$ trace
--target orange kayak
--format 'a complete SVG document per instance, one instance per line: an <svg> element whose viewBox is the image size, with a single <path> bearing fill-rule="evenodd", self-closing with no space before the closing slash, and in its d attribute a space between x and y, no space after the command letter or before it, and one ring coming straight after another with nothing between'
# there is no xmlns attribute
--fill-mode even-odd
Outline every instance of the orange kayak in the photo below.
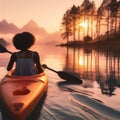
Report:
<svg viewBox="0 0 120 120"><path fill-rule="evenodd" d="M29 115L35 107L46 91L48 86L48 79L45 73L44 72L40 74L32 76L12 76L12 71L10 71L3 79L0 84L0 95L2 102L4 105L9 114L12 119L13 120L25 120Z"/></svg>

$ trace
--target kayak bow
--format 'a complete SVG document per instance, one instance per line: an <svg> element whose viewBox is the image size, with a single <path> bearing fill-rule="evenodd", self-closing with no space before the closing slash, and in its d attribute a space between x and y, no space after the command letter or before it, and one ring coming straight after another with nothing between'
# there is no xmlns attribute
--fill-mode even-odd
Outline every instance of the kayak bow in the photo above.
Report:
<svg viewBox="0 0 120 120"><path fill-rule="evenodd" d="M8 113L12 119L13 120L25 120L29 115L35 107L46 91L48 86L48 79L45 73L43 71L43 73L32 76L12 76L12 71L10 71L2 80L0 84L0 95L2 102L3 103L5 107L8 112Z"/></svg>

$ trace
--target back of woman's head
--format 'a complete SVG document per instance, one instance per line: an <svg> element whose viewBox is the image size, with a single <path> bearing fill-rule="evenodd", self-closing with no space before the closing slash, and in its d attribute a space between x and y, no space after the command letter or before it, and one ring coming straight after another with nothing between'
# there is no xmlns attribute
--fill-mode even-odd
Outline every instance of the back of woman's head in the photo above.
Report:
<svg viewBox="0 0 120 120"><path fill-rule="evenodd" d="M35 38L34 35L30 34L32 33L26 32L21 32L23 33L19 33L15 35L13 39L13 43L16 48L16 49L23 50L29 49L34 43L35 42Z"/></svg>

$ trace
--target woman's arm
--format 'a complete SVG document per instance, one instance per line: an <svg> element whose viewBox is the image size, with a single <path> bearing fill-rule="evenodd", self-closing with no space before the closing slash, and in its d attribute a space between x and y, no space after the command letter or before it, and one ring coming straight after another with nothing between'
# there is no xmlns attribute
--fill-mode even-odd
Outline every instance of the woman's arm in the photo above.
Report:
<svg viewBox="0 0 120 120"><path fill-rule="evenodd" d="M34 61L36 65L37 69L39 73L43 72L43 71L40 61L40 57L38 53L36 52L34 52Z"/></svg>
<svg viewBox="0 0 120 120"><path fill-rule="evenodd" d="M16 53L13 53L11 56L10 60L7 67L7 71L10 71L12 69L13 65L16 60Z"/></svg>

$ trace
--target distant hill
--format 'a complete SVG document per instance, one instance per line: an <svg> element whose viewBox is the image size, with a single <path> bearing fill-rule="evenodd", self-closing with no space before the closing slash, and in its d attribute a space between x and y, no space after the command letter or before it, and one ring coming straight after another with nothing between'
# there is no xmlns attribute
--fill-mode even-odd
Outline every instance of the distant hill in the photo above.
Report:
<svg viewBox="0 0 120 120"><path fill-rule="evenodd" d="M5 34L14 34L19 32L28 31L32 33L37 35L40 34L44 35L44 36L48 34L45 29L41 28L32 20L31 20L25 25L21 28L19 28L15 25L13 23L9 23L5 20L2 20L0 23L0 33Z"/></svg>
<svg viewBox="0 0 120 120"><path fill-rule="evenodd" d="M12 34L19 32L20 29L15 25L12 23L9 24L6 20L2 20L0 23L0 33L5 34L11 33Z"/></svg>
<svg viewBox="0 0 120 120"><path fill-rule="evenodd" d="M37 36L42 39L47 35L48 35L48 34L45 29L41 28L32 20L30 20L27 24L23 26L24 27L20 29L21 33L23 31L27 31L32 33L36 36Z"/></svg>
<svg viewBox="0 0 120 120"><path fill-rule="evenodd" d="M40 33L44 35L48 34L45 29L41 28L32 20L30 20L26 25L25 24L21 30L23 31L27 30L25 31L30 31L37 34L41 34Z"/></svg>
<svg viewBox="0 0 120 120"><path fill-rule="evenodd" d="M38 26L35 21L31 20L21 28L17 27L15 24L11 23L8 23L5 19L1 21L0 22L0 34L3 34L7 36L7 34L10 35L8 34L13 34L13 36L17 33L21 32L26 31L30 32L35 35L36 39L43 42L53 43L58 41L58 43L60 38L61 40L60 36L60 32L56 32L51 34L48 33L45 29ZM12 39L11 37L10 40Z"/></svg>

